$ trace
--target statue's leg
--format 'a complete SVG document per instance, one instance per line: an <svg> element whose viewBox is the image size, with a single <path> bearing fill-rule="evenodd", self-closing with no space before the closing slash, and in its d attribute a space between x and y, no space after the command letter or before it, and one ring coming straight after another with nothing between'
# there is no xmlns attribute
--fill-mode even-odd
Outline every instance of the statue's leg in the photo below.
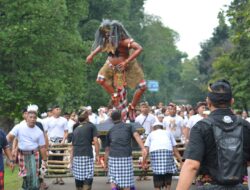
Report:
<svg viewBox="0 0 250 190"><path fill-rule="evenodd" d="M128 111L129 115L128 116L130 120L130 121L134 121L136 116L135 109L135 108L141 97L146 90L147 89L146 82L147 81L143 80L139 83L138 87L139 88L135 91L132 102L130 103L128 107Z"/></svg>
<svg viewBox="0 0 250 190"><path fill-rule="evenodd" d="M111 85L107 85L109 84L105 81L105 77L104 76L99 74L96 80L96 82L102 86L106 92L107 92L112 95L113 95L115 91L113 87Z"/></svg>
<svg viewBox="0 0 250 190"><path fill-rule="evenodd" d="M139 83L138 87L139 86L135 93L134 94L133 99L131 104L132 108L135 108L141 97L146 90L147 89L146 82L147 81L143 80Z"/></svg>
<svg viewBox="0 0 250 190"><path fill-rule="evenodd" d="M119 105L120 98L119 93L115 92L115 91L114 87L110 85L105 81L105 77L104 76L99 74L97 78L96 82L102 86L106 92L110 94L111 96L113 105L116 107Z"/></svg>

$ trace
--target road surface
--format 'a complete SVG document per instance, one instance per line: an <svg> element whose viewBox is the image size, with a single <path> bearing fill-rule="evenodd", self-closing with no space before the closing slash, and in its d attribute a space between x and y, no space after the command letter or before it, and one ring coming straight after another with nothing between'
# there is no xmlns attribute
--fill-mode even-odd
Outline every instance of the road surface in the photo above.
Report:
<svg viewBox="0 0 250 190"><path fill-rule="evenodd" d="M74 178L64 178L65 184L66 185L53 185L52 182L55 179L46 178L48 179L45 179L47 184L49 185L49 190L75 190ZM106 184L107 180L107 177L94 177L94 181L93 183L92 190L109 190L111 189L109 184ZM148 181L136 181L136 190L153 190L153 184L152 177L148 177L152 180ZM171 190L175 190L177 181L177 179L173 179L172 183ZM194 190L194 187L193 187L189 190Z"/></svg>

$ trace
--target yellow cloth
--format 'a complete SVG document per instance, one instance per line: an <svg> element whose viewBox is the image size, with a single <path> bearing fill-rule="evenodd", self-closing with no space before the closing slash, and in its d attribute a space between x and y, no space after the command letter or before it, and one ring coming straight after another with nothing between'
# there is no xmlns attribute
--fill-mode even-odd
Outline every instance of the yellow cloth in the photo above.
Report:
<svg viewBox="0 0 250 190"><path fill-rule="evenodd" d="M134 89L144 78L144 74L141 68L136 60L131 61L133 62L129 62L127 68L126 66L125 75L126 75L125 77L126 83L128 87ZM105 77L105 81L110 85L114 86L114 82L113 80L115 72L119 72L114 70L113 70L109 64L111 63L107 60L105 64L103 66L99 71L98 75L102 75Z"/></svg>

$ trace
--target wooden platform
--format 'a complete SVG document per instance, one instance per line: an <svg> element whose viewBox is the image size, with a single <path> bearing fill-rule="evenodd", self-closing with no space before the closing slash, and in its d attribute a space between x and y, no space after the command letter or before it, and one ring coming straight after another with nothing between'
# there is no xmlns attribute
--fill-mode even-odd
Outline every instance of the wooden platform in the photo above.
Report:
<svg viewBox="0 0 250 190"><path fill-rule="evenodd" d="M48 168L47 173L45 177L49 178L62 177L71 177L73 176L69 168L70 158L70 149L72 145L70 144L53 144L55 145L49 147L49 151ZM142 171L140 168L139 159L140 155L141 157L141 152L139 151L133 151L132 153L133 157L134 171L134 175L137 176L141 175ZM107 176L107 172L104 169L100 164L95 163L94 168L94 175L97 176ZM183 144L178 142L177 147L181 154L182 154L185 149ZM148 176L152 176L152 170L150 166L150 161L148 160L149 169L148 170ZM63 157L63 161L56 160L52 160L53 156L62 157ZM104 157L104 153L103 151L99 153L101 157ZM61 154L60 151L65 151ZM176 160L176 164L178 165L179 164ZM58 151L53 153L52 151Z"/></svg>

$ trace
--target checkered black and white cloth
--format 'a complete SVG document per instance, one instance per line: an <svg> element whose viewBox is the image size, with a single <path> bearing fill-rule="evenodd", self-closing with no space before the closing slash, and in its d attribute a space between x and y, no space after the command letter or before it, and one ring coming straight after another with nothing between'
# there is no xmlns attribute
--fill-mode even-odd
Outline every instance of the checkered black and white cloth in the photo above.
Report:
<svg viewBox="0 0 250 190"><path fill-rule="evenodd" d="M150 156L151 166L154 174L162 174L171 173L173 174L178 172L176 171L178 171L175 163L174 160L172 151L168 150L158 150L150 152Z"/></svg>
<svg viewBox="0 0 250 190"><path fill-rule="evenodd" d="M109 157L108 165L109 169L109 173L108 171L109 177L109 181L117 185L121 188L126 188L134 186L134 177L133 166L132 157Z"/></svg>
<svg viewBox="0 0 250 190"><path fill-rule="evenodd" d="M75 178L76 179L78 180L93 179L94 173L94 159L90 157L86 156L74 156L73 159L72 172Z"/></svg>

